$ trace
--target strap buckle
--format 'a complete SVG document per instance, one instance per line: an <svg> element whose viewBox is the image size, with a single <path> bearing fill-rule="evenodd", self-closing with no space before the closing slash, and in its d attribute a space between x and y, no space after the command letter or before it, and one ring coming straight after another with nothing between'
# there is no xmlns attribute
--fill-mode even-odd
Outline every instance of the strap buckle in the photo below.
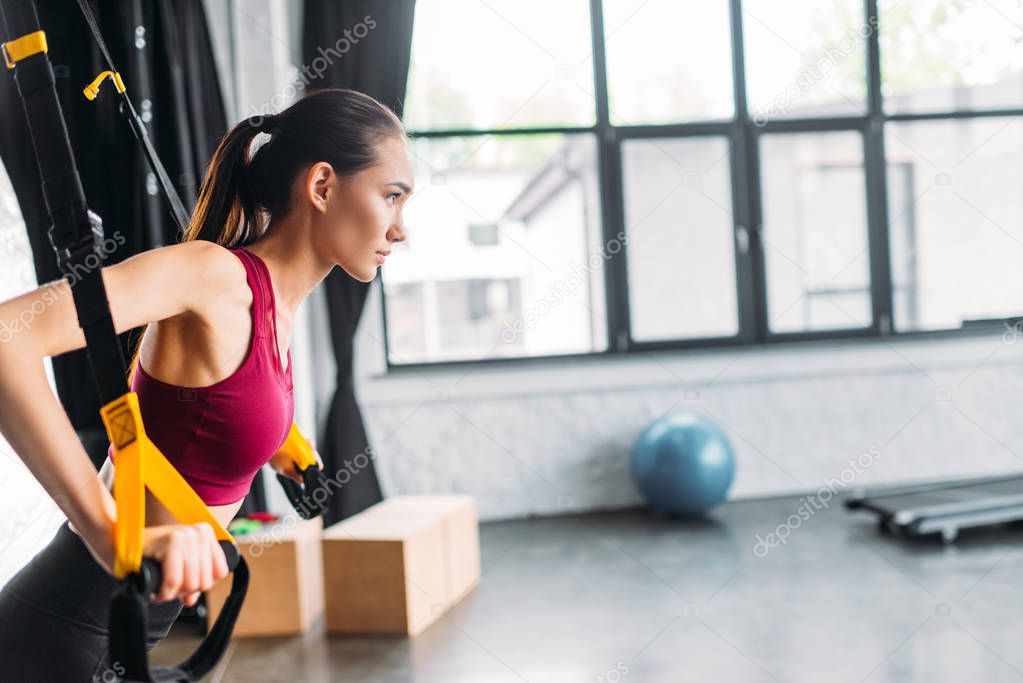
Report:
<svg viewBox="0 0 1023 683"><path fill-rule="evenodd" d="M102 252L102 245L104 238L102 219L91 210L87 210L87 219L89 223L89 230L85 231L79 230L71 242L63 242L59 244L52 226L48 232L51 244L57 256L58 266L62 273L69 273L74 266L84 263L89 254L95 254L99 259L98 263L102 264L104 256Z"/></svg>
<svg viewBox="0 0 1023 683"><path fill-rule="evenodd" d="M30 56L41 52L46 53L48 49L44 31L40 30L20 37L14 40L3 43L0 48L8 70L15 68L17 62Z"/></svg>

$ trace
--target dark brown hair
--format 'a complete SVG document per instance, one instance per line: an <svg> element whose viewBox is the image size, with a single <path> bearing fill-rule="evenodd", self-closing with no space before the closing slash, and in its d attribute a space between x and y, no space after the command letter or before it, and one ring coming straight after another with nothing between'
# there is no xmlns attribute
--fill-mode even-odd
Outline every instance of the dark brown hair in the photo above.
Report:
<svg viewBox="0 0 1023 683"><path fill-rule="evenodd" d="M375 165L378 144L392 137L405 138L406 133L399 117L377 100L363 93L345 88L325 88L308 93L279 113L253 116L239 122L222 138L213 154L202 183L198 199L180 241L205 240L227 247L244 246L255 241L265 233L270 218L288 212L292 181L301 170L314 163L324 161L341 177L353 175ZM250 144L263 131L271 136L250 156ZM129 383L135 373L144 327L130 365Z"/></svg>

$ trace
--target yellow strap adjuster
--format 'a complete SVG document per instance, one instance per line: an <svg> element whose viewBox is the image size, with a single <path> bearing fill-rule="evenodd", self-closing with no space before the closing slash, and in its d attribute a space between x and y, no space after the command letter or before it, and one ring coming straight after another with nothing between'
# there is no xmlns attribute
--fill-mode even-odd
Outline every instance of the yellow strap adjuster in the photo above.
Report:
<svg viewBox="0 0 1023 683"><path fill-rule="evenodd" d="M0 45L6 65L9 69L13 69L17 62L32 55L42 52L47 52L48 50L45 34L42 30L40 30Z"/></svg>
<svg viewBox="0 0 1023 683"><path fill-rule="evenodd" d="M91 101L97 97L100 86L104 79L109 76L113 80L116 89L118 93L123 93L126 89L119 73L115 71L107 70L101 73L88 85L83 90L85 97Z"/></svg>

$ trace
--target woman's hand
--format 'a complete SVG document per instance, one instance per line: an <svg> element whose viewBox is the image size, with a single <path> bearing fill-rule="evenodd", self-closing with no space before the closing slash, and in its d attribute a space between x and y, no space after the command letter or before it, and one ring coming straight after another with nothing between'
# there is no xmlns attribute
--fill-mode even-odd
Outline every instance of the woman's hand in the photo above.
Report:
<svg viewBox="0 0 1023 683"><path fill-rule="evenodd" d="M155 595L155 601L160 602L180 598L185 606L194 606L198 600L200 593L209 590L229 574L226 559L211 526L205 522L188 525L177 524L146 527L143 532L143 556L160 561L163 581ZM97 561L109 574L114 575L114 547L112 541L95 538L85 543Z"/></svg>
<svg viewBox="0 0 1023 683"><path fill-rule="evenodd" d="M269 461L271 468L276 472L283 475L296 482L302 484L303 480L297 469L293 460L290 455L283 451L278 451ZM321 458L315 447L315 440L309 439L307 442L313 452L318 467L322 470L324 466Z"/></svg>
<svg viewBox="0 0 1023 683"><path fill-rule="evenodd" d="M201 593L212 588L229 574L226 559L210 524L204 522L187 525L180 524L145 527L143 541L143 555L157 560L161 563L163 582L155 595L155 601L160 602L180 598L184 606L190 607L195 605Z"/></svg>

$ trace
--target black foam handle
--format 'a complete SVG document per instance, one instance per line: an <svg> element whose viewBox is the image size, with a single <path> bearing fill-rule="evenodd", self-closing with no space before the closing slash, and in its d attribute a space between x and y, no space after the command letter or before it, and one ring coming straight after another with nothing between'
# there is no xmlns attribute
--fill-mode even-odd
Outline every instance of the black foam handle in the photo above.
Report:
<svg viewBox="0 0 1023 683"><path fill-rule="evenodd" d="M304 519L309 520L321 515L326 511L330 490L328 481L317 465L311 465L305 469L297 468L303 479L303 485L280 473L276 475L278 480L296 511ZM316 492L321 490L325 493L321 496L317 496Z"/></svg>
<svg viewBox="0 0 1023 683"><path fill-rule="evenodd" d="M143 557L139 574L139 588L142 595L149 596L157 592L162 583L162 564L157 559ZM220 540L219 545L224 553L229 571L233 572L239 564L240 554L237 545L230 541Z"/></svg>

